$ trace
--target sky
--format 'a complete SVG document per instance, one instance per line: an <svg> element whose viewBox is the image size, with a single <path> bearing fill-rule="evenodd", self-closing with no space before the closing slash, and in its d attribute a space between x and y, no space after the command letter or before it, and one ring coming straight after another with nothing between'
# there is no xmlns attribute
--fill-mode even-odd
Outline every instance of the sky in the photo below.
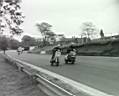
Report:
<svg viewBox="0 0 119 96"><path fill-rule="evenodd" d="M56 33L57 34L63 34L67 37L71 37L74 36L79 37L81 33L81 26L83 22L91 22L99 29L103 29L105 34L108 35L114 35L119 33L119 21L118 23L119 15L119 0L22 0L22 10L25 16L26 16L24 24L22 25L23 27L24 32L23 35L25 34L33 36L40 38L41 36L41 35L36 26L36 23L39 23L46 22L52 25L52 31Z"/></svg>

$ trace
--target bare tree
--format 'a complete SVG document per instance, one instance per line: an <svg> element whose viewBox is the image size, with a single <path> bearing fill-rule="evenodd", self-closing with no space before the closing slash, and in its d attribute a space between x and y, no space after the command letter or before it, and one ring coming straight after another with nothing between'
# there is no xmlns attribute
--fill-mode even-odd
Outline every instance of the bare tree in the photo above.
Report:
<svg viewBox="0 0 119 96"><path fill-rule="evenodd" d="M43 38L43 41L45 42L43 42L46 46L46 42L49 42L49 39L53 38L56 34L53 32L51 30L52 25L49 24L45 22L40 23L42 24L36 24L36 25L41 33Z"/></svg>
<svg viewBox="0 0 119 96"><path fill-rule="evenodd" d="M97 30L95 25L91 22L84 22L81 27L82 31L81 36L84 37L88 38L89 39L94 38L92 37L96 35L96 30Z"/></svg>

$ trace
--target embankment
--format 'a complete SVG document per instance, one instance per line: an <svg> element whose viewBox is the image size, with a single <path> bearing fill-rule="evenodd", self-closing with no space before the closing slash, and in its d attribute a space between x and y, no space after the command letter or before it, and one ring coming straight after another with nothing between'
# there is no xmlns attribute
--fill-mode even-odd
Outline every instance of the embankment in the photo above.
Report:
<svg viewBox="0 0 119 96"><path fill-rule="evenodd" d="M84 44L78 45L74 45L73 48L75 48L77 51L77 55L92 56L119 56L119 39L114 39L116 40L112 40L97 42L92 42ZM68 47L69 46L64 46L66 47L62 47L62 53L65 54L66 54ZM31 51L31 53L38 53L38 54L43 50L38 49L34 49L36 50ZM52 53L51 50L53 48L48 49L50 48L44 48L47 50L45 50L47 54L51 54Z"/></svg>

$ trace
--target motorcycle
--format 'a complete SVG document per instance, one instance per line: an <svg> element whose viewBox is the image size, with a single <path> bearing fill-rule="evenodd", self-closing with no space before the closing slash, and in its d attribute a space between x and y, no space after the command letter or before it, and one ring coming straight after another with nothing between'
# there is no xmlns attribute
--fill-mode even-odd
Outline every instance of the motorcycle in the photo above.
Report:
<svg viewBox="0 0 119 96"><path fill-rule="evenodd" d="M71 54L67 54L69 55L66 55L64 60L65 62L65 64L70 64L68 63L73 64L74 64L76 60L76 55Z"/></svg>
<svg viewBox="0 0 119 96"><path fill-rule="evenodd" d="M55 56L53 58L52 57L50 62L51 64L52 67L55 63L56 66L59 66L59 61L61 60L59 60L61 55L61 51L59 50L58 49L55 53Z"/></svg>
<svg viewBox="0 0 119 96"><path fill-rule="evenodd" d="M51 66L55 66L53 65L59 66L59 57L56 57L50 60Z"/></svg>

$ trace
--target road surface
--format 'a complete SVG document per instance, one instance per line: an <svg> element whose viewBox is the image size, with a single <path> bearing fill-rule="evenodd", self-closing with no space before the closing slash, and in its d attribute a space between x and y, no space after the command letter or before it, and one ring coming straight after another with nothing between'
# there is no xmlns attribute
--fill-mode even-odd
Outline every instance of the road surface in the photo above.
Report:
<svg viewBox="0 0 119 96"><path fill-rule="evenodd" d="M91 87L99 90L109 94L113 94L115 96L119 96L119 57L108 57L90 56L79 56L77 57L77 61L75 65L68 65L64 64L63 58L65 58L62 55L60 66L58 67L54 67L50 66L49 59L50 61L51 56L49 55L43 55L33 54L23 53L22 55L18 56L16 52L8 52L6 53L14 57L27 62L30 63L35 64L33 65L39 66L46 69L72 79L79 82L89 86Z"/></svg>

